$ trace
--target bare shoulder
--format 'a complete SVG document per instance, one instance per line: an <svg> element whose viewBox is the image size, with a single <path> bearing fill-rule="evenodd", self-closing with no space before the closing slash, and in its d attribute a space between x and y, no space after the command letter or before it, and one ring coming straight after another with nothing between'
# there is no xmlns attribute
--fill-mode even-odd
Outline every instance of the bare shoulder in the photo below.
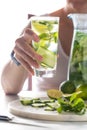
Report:
<svg viewBox="0 0 87 130"><path fill-rule="evenodd" d="M67 15L64 10L64 8L60 8L62 9L59 9L55 11L50 13L49 15L51 16L64 17L66 15Z"/></svg>

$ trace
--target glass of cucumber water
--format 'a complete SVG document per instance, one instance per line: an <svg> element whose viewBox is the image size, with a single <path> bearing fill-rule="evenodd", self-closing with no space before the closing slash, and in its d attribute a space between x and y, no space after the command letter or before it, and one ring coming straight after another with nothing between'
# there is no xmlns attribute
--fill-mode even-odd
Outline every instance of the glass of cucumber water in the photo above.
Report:
<svg viewBox="0 0 87 130"><path fill-rule="evenodd" d="M35 69L35 76L42 77L53 77L56 71L57 60L58 56L58 41L59 25L59 17L42 16L41 16L35 16L31 18L31 27L34 32L39 36L40 40L39 42L32 41L32 45L36 52L42 56L43 58L44 59L40 62L38 61L40 65L40 68L36 69L35 67L34 71Z"/></svg>

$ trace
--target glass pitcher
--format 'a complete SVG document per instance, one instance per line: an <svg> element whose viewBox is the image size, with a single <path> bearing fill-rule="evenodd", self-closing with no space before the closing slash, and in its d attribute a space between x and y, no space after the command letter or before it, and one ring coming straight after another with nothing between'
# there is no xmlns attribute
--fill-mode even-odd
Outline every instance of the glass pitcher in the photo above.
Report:
<svg viewBox="0 0 87 130"><path fill-rule="evenodd" d="M71 47L71 51L69 64L68 71L68 79L74 82L74 83L77 87L80 84L87 83L87 14L70 14L71 19L72 17L74 27L74 31L72 43Z"/></svg>

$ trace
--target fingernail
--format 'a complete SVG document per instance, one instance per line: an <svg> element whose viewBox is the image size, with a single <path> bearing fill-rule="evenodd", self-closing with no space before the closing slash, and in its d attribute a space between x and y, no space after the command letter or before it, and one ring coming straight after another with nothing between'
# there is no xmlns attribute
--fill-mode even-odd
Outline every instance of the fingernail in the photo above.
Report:
<svg viewBox="0 0 87 130"><path fill-rule="evenodd" d="M34 38L36 42L39 42L40 39L39 36L38 36L34 34Z"/></svg>
<svg viewBox="0 0 87 130"><path fill-rule="evenodd" d="M43 60L43 57L41 55L37 55L38 60L41 61Z"/></svg>

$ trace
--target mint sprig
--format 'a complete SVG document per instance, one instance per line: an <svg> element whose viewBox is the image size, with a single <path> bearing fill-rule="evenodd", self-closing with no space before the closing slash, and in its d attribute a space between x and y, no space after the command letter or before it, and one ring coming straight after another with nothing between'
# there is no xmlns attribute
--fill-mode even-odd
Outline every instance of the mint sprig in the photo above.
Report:
<svg viewBox="0 0 87 130"><path fill-rule="evenodd" d="M68 98L62 97L64 98L60 98L59 97L58 102L60 105L57 109L58 112L61 113L64 111L65 112L74 112L75 114L79 114L80 115L85 114L86 110L86 106L85 102L82 98L78 98L77 94L78 96L78 93L74 93L72 94L71 94L70 98L66 99Z"/></svg>

